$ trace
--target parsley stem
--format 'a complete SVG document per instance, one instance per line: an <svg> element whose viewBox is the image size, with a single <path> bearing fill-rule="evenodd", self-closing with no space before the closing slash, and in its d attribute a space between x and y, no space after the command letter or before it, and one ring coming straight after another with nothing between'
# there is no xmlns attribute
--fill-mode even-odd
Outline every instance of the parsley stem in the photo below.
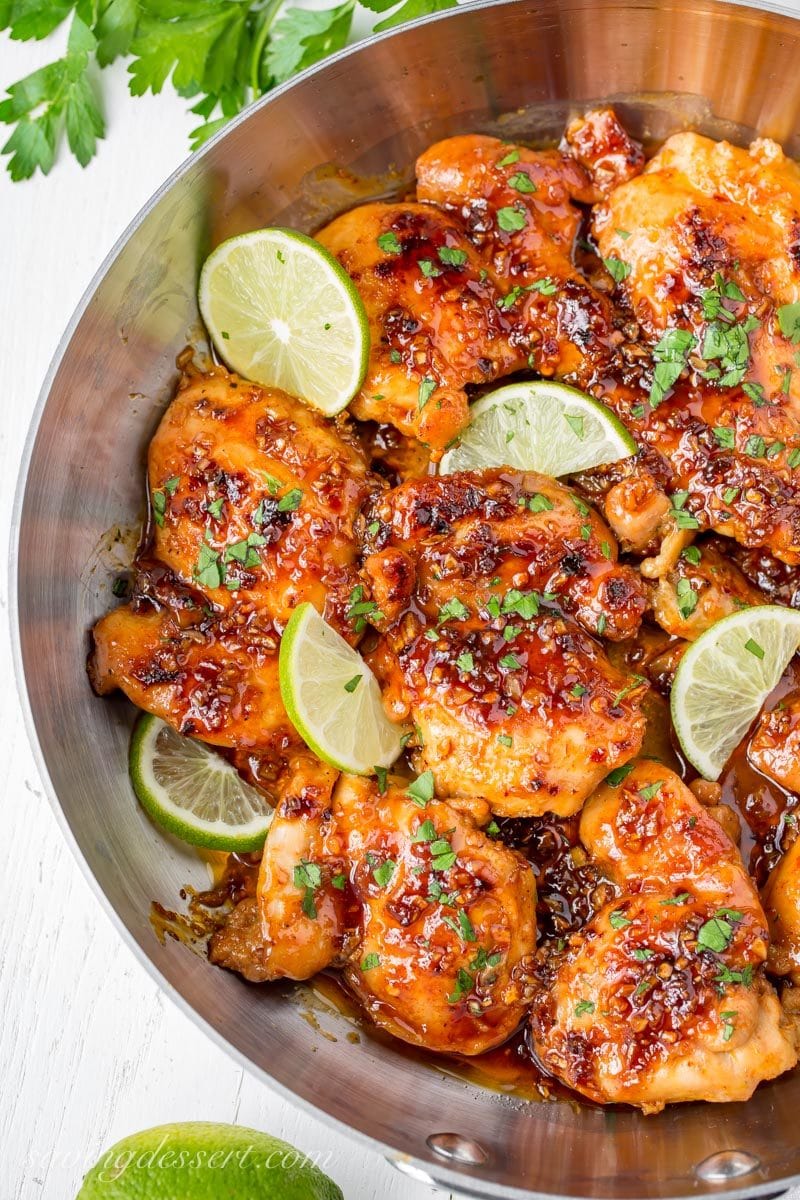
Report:
<svg viewBox="0 0 800 1200"><path fill-rule="evenodd" d="M251 57L250 84L254 98L260 96L263 92L261 84L261 65L265 47L272 26L284 0L268 0L268 2L258 15L260 27L254 41Z"/></svg>

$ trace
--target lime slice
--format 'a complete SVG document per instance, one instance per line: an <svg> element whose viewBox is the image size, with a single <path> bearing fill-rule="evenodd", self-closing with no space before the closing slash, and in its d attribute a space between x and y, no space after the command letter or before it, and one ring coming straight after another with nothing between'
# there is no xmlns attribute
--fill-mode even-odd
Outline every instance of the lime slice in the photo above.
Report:
<svg viewBox="0 0 800 1200"><path fill-rule="evenodd" d="M671 693L671 717L683 751L700 773L709 780L716 780L732 752L742 739L800 645L800 612L779 606L758 606L739 611L716 622L688 647L676 672Z"/></svg>
<svg viewBox="0 0 800 1200"><path fill-rule="evenodd" d="M280 388L329 416L343 410L359 390L366 373L370 344L368 320L360 297L350 277L328 251L311 238L291 230L268 227L226 240L208 256L201 273L198 299L202 315L217 352L230 368L261 385Z"/></svg>
<svg viewBox="0 0 800 1200"><path fill-rule="evenodd" d="M290 720L306 743L318 756L341 771L362 775L372 774L375 767L389 767L400 754L403 729L389 720L385 713L377 680L359 653L325 622L310 603L303 603L294 611L281 640L279 659L279 675L281 695Z"/></svg>
<svg viewBox="0 0 800 1200"><path fill-rule="evenodd" d="M261 849L274 813L266 797L246 783L234 768L212 748L179 734L159 718L142 713L134 729L129 754L130 777L137 797L145 810L154 821L179 838L194 845L225 851L248 851Z"/></svg>
<svg viewBox="0 0 800 1200"><path fill-rule="evenodd" d="M439 467L440 474L503 466L559 477L629 457L637 452L636 444L623 425L608 408L576 389L551 381L531 381L508 385L486 394L471 407L469 424L460 437L459 444L445 453Z"/></svg>
<svg viewBox="0 0 800 1200"><path fill-rule="evenodd" d="M284 1141L252 1128L205 1122L185 1122L158 1126L127 1136L108 1149L85 1176L76 1200L207 1200L307 1200L344 1200L339 1186L316 1166L312 1158Z"/></svg>

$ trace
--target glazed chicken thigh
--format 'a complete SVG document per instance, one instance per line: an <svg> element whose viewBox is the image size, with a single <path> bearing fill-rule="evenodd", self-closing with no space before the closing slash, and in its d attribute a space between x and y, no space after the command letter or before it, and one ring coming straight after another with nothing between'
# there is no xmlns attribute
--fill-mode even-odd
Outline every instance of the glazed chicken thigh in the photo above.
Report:
<svg viewBox="0 0 800 1200"><path fill-rule="evenodd" d="M626 1102L656 1113L668 1103L698 1100L747 1100L759 1082L788 1070L797 1061L794 1034L763 971L767 953L766 921L755 889L732 842L677 776L657 762L640 760L622 781L602 786L583 811L580 834L587 851L618 889L618 897L604 906L585 927L571 937L560 960L548 966L545 986L532 1003L531 1032L534 1048L545 1068L571 1087L598 1102Z"/></svg>
<svg viewBox="0 0 800 1200"><path fill-rule="evenodd" d="M260 872L257 903L248 900L238 907L233 935L228 926L212 940L211 960L258 980L282 977L308 978L330 964L344 966L346 982L375 1022L402 1039L436 1051L475 1055L507 1039L523 1018L528 991L526 968L535 947L535 885L532 870L519 854L492 840L477 827L471 813L434 799L425 800L420 787L394 780L381 792L374 781L342 775L331 798L329 780L310 788L305 766L279 805L271 827ZM261 927L253 924L257 908Z"/></svg>
<svg viewBox="0 0 800 1200"><path fill-rule="evenodd" d="M466 424L469 415L465 385L484 384L526 365L524 349L512 346L501 292L458 220L427 204L369 204L346 212L317 234L318 240L334 253L356 283L370 321L371 348L368 375L351 409L359 418L387 422L440 452Z"/></svg>
<svg viewBox="0 0 800 1200"><path fill-rule="evenodd" d="M484 796L496 813L508 816L575 812L606 773L637 754L645 726L639 703L647 684L616 669L584 629L615 638L630 636L637 630L646 601L634 571L616 562L616 546L606 526L579 497L551 479L531 473L496 470L414 481L385 494L368 512L369 529L364 571L376 609L370 620L385 632L370 660L385 688L387 708L395 720L412 720L418 730L413 760L418 770L431 769L443 796Z"/></svg>
<svg viewBox="0 0 800 1200"><path fill-rule="evenodd" d="M800 563L800 375L795 361L800 334L800 240L800 170L771 141L757 141L748 150L683 132L668 139L640 176L619 186L593 213L593 230L602 255L620 260L618 291L652 344L652 370L642 380L646 395L609 390L607 398L630 425L638 440L662 453L672 470L671 490L688 492L687 510L700 528L710 528L747 546L764 547L789 564Z"/></svg>

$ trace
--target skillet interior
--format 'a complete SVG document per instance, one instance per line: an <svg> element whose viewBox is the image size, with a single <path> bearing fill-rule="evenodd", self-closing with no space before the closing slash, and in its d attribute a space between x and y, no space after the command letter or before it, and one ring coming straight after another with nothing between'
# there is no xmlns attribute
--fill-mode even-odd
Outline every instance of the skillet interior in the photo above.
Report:
<svg viewBox="0 0 800 1200"><path fill-rule="evenodd" d="M200 333L194 291L198 267L211 245L228 235L273 222L311 230L354 202L397 191L417 153L437 138L471 130L542 141L558 136L570 112L596 99L612 100L633 135L657 140L685 126L744 143L753 131L775 137L799 157L800 23L784 15L687 0L623 3L610 0L520 0L502 4L478 4L359 47L273 94L178 171L125 234L93 282L50 370L28 450L15 515L18 664L24 677L40 766L67 830L105 901L154 974L248 1067L356 1133L373 1139L403 1167L482 1197L538 1193L601 1197L678 1197L713 1191L777 1191L800 1172L797 1120L800 1074L766 1085L745 1105L672 1107L656 1118L553 1104L525 1104L476 1088L378 1040L346 1041L347 1019L335 1012L315 1012L324 1035L308 1026L308 990L279 986L255 990L171 940L161 947L148 920L151 899L173 906L181 885L206 878L192 854L156 833L134 804L125 758L132 711L122 700L99 702L85 679L86 630L110 604L109 587L141 514L143 452L176 380L175 355ZM425 1139L447 1130L474 1140L485 1152L485 1162L470 1165L432 1153ZM702 1164L711 1155L730 1150L718 1179Z"/></svg>

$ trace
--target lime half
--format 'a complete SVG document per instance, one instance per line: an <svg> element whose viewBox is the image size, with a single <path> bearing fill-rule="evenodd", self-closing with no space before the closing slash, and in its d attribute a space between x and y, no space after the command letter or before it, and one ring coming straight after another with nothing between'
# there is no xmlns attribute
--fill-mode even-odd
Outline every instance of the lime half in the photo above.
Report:
<svg viewBox="0 0 800 1200"><path fill-rule="evenodd" d="M616 416L605 406L579 391L560 383L549 381L531 381L508 385L486 394L471 407L469 423L456 446L445 453L439 467L441 473L505 466L559 477L629 457L638 451L634 440Z"/></svg>
<svg viewBox="0 0 800 1200"><path fill-rule="evenodd" d="M130 776L137 797L145 810L155 822L182 840L206 848L227 851L249 851L261 849L274 812L266 797L246 783L234 768L212 748L192 739L182 736L160 719L150 714L142 714L134 728L129 755Z"/></svg>
<svg viewBox="0 0 800 1200"><path fill-rule="evenodd" d="M200 276L199 307L215 347L227 366L258 384L279 388L330 416L344 409L361 387L367 368L370 344L368 320L360 297L350 277L328 251L311 238L291 230L269 227L226 240L207 258Z"/></svg>
<svg viewBox="0 0 800 1200"><path fill-rule="evenodd" d="M705 779L716 780L732 752L746 733L800 645L800 612L779 606L757 606L739 611L716 622L688 647L676 672L671 693L671 712L673 724L685 754Z"/></svg>
<svg viewBox="0 0 800 1200"><path fill-rule="evenodd" d="M76 1200L196 1200L344 1200L340 1188L314 1164L313 1158L279 1139L250 1128L205 1122L166 1124L130 1135L110 1147L87 1173Z"/></svg>
<svg viewBox="0 0 800 1200"><path fill-rule="evenodd" d="M375 767L389 767L400 754L403 729L389 720L385 713L377 680L359 653L325 622L310 603L303 603L294 611L281 640L279 659L279 675L281 695L290 720L308 746L321 758L341 771L362 775L372 774Z"/></svg>

